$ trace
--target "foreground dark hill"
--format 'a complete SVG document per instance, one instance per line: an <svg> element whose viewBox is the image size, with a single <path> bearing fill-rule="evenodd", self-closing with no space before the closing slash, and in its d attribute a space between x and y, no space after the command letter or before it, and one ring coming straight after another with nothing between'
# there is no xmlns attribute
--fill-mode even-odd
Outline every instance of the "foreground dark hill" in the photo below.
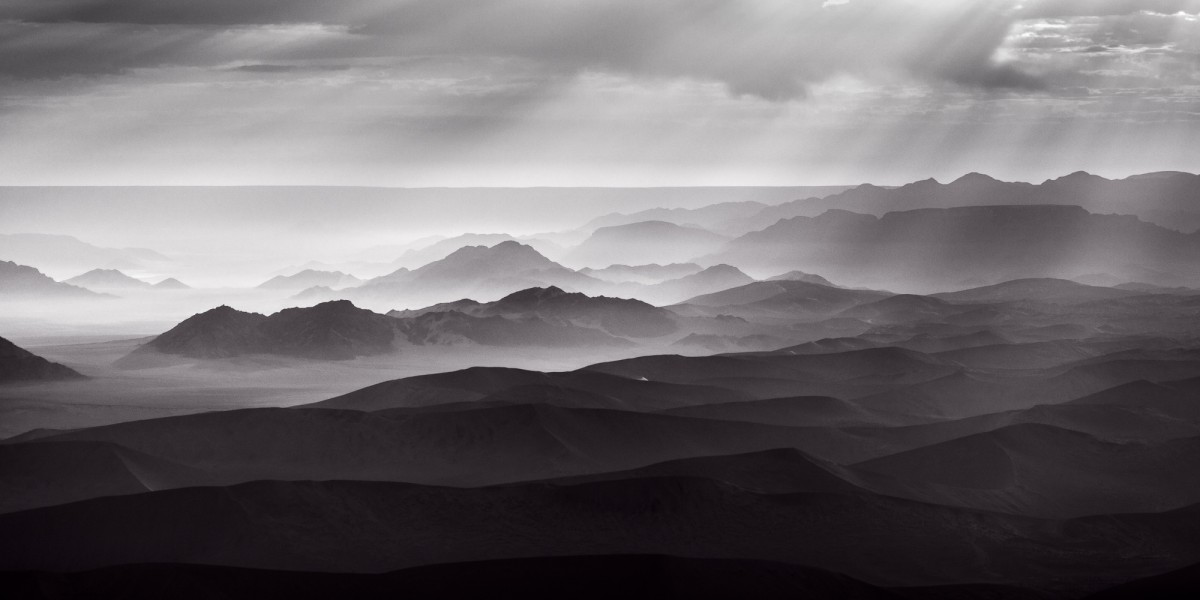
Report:
<svg viewBox="0 0 1200 600"><path fill-rule="evenodd" d="M1094 273L1107 273L1115 277L1165 285L1182 285L1200 280L1200 238L1125 216L1092 214L1078 207L1036 205L1032 206L987 206L890 212L880 217L833 209L819 216L790 218L731 241L724 250L705 259L710 263L724 262L746 268L778 271L796 268L819 272L850 285L872 285L905 290L952 289L1022 278L1044 277L1068 279Z"/></svg>
<svg viewBox="0 0 1200 600"><path fill-rule="evenodd" d="M860 463L854 467L911 484L936 484L938 491L904 494L919 499L1036 516L1073 516L1122 512L1159 512L1200 502L1200 475L1189 469L1177 468L1200 459L1200 438L1190 438L1151 444L1105 442L1089 435L1040 424L1023 424L1009 426Z"/></svg>
<svg viewBox="0 0 1200 600"><path fill-rule="evenodd" d="M836 571L880 585L931 585L967 582L994 583L1080 593L1195 563L1200 553L1194 507L1155 515L1123 515L1051 521L948 508L866 494L760 494L709 480L688 478L651 478L564 486L537 484L466 490L385 483L337 482L309 483L263 482L224 488L194 488L108 498L0 516L0 569L81 570L125 564L177 562L270 569L378 572L419 565L534 556L645 553L779 561ZM822 540L819 545L796 540Z"/></svg>
<svg viewBox="0 0 1200 600"><path fill-rule="evenodd" d="M337 597L381 600L400 597L565 597L596 600L616 598L720 599L738 597L773 599L818 598L852 598L858 600L896 600L907 597L836 573L783 563L750 560L689 558L657 555L597 555L506 559L417 567L381 574L356 574L279 571L193 565L129 565L71 574L0 573L0 584L13 600L38 600L61 597L118 597L130 600L155 600L165 597L181 600L285 598L299 600Z"/></svg>
<svg viewBox="0 0 1200 600"><path fill-rule="evenodd" d="M780 448L798 448L816 457L850 462L880 455L877 444L865 445L862 436L831 429L788 427L605 409L560 407L549 403L504 404L485 400L479 408L394 409L368 413L322 409L251 409L124 423L52 435L21 444L44 445L66 442L109 443L202 472L213 482L234 483L257 480L321 480L344 479L410 482L468 487L633 469L643 465L685 458L745 453ZM886 450L912 449L911 445Z"/></svg>
<svg viewBox="0 0 1200 600"><path fill-rule="evenodd" d="M99 497L125 495L172 488L211 484L213 480L206 473L114 444L99 442L60 442L43 444L6 443L0 446L0 481L5 492L0 500L0 512L5 513Z"/></svg>
<svg viewBox="0 0 1200 600"><path fill-rule="evenodd" d="M106 296L81 287L57 281L45 275L35 268L0 259L0 297L5 299L68 298L101 298Z"/></svg>
<svg viewBox="0 0 1200 600"><path fill-rule="evenodd" d="M7 339L0 338L0 383L5 383L23 381L43 381L81 379L85 377L73 369L63 365L49 361L17 346Z"/></svg>
<svg viewBox="0 0 1200 600"><path fill-rule="evenodd" d="M1106 590L1087 596L1087 600L1130 600L1150 598L1188 598L1200 595L1200 564L1158 575L1144 578L1118 585Z"/></svg>
<svg viewBox="0 0 1200 600"><path fill-rule="evenodd" d="M766 491L787 492L858 489L945 505L1044 517L1068 517L1122 511L1160 511L1185 505L1197 498L1198 482L1190 471L1171 468L1195 460L1200 430L1148 413L1105 407L1054 406L956 421L899 427L867 416L858 424L830 423L821 399L799 399L788 414L793 423L774 423L760 401L688 406L690 388L680 387L673 402L665 395L653 407L637 401L635 389L619 398L552 386L520 385L470 400L397 408L375 405L375 412L305 409L251 409L126 423L12 441L7 454L25 466L6 473L0 481L19 505L41 506L60 498L77 499L155 489L263 480L317 480L344 479L410 482L467 487L573 476L575 481L670 475L708 478ZM122 461L96 462L115 450ZM56 475L32 475L49 464ZM853 470L834 465L865 462ZM1130 438L1159 440L1132 444Z"/></svg>
<svg viewBox="0 0 1200 600"><path fill-rule="evenodd" d="M1093 213L1135 215L1143 220L1184 232L1200 230L1200 176L1178 172L1148 173L1114 181L1081 171L1037 184L1018 182L1003 182L979 173L971 173L945 185L931 179L892 188L863 185L829 197L804 199L762 209L758 213L735 224L744 232L764 228L781 219L803 216L814 216L831 209L842 209L865 214L882 215L889 212L929 208L946 208L971 206L1048 204L1080 206Z"/></svg>

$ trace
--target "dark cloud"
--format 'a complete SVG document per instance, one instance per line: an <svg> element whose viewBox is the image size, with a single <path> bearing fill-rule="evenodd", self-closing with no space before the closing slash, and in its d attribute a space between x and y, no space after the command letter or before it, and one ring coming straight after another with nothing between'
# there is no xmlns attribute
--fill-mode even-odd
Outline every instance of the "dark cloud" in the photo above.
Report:
<svg viewBox="0 0 1200 600"><path fill-rule="evenodd" d="M252 64L286 64L288 59L407 58L432 55L470 58L507 57L529 61L551 74L603 71L650 78L686 78L722 82L731 93L780 100L804 97L809 86L843 73L865 77L898 73L974 87L1028 89L1040 88L1037 77L1012 64L999 64L992 58L1011 24L1007 1L975 0L950 6L912 0L857 0L826 8L824 0L657 0L599 0L591 2L564 2L560 0L509 0L489 2L474 0L348 0L337 3L313 0L19 0L0 7L0 18L44 24L36 29L46 36L19 66L9 59L0 64L2 72L19 76L107 73L150 64L197 64L213 57ZM191 27L203 31L313 22L344 27L346 40L315 48L296 42L268 60L258 48L247 47L241 56L199 47L191 54L175 40L121 48L96 57L96 50L54 35L56 27L79 27L86 22L99 27Z"/></svg>
<svg viewBox="0 0 1200 600"><path fill-rule="evenodd" d="M0 8L0 19L47 23L118 23L152 25L218 25L227 26L311 22L336 22L339 11L353 12L355 5L378 4L359 0L345 0L334 2L319 0L7 0Z"/></svg>
<svg viewBox="0 0 1200 600"><path fill-rule="evenodd" d="M168 31L146 31L131 25L98 25L65 24L61 25L0 23L0 74L27 79L49 79L74 75L90 76L118 74L134 68L161 66L165 64L186 64L195 62L194 49L209 37L208 33L184 28L173 28Z"/></svg>

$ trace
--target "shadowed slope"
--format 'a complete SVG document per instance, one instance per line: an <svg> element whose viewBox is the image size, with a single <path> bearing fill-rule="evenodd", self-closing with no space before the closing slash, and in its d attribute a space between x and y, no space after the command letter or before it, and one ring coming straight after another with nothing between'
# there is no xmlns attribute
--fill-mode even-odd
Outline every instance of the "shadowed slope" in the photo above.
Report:
<svg viewBox="0 0 1200 600"><path fill-rule="evenodd" d="M406 597L464 598L469 597L567 597L581 600L623 598L712 599L742 597L773 599L840 598L851 600L898 600L904 597L832 572L767 561L689 558L654 555L598 555L507 559L415 567L385 574L344 574L247 569L194 565L130 565L72 574L30 573L0 573L0 583L14 600L28 600L88 596L120 597L129 600L157 600L167 597L179 600L256 600L269 597L297 600L334 598L387 599Z"/></svg>
<svg viewBox="0 0 1200 600"><path fill-rule="evenodd" d="M202 485L212 482L203 472L112 444L101 442L56 442L46 443L0 445L0 487L4 492L0 497L0 512L11 512L98 497L138 493L170 488Z"/></svg>
<svg viewBox="0 0 1200 600"><path fill-rule="evenodd" d="M63 365L49 361L30 352L16 345L4 338L0 338L0 383L24 381L40 381L81 379L85 377L72 369Z"/></svg>
<svg viewBox="0 0 1200 600"><path fill-rule="evenodd" d="M622 408L645 411L697 404L740 401L749 399L748 395L719 387L646 381L585 370L561 373L547 373L517 369L486 367L475 367L458 371L406 378L380 383L339 397L309 405L314 408L338 408L370 411L456 402L475 401L513 388L533 386L542 386L581 391L621 403Z"/></svg>
<svg viewBox="0 0 1200 600"><path fill-rule="evenodd" d="M884 475L905 482L937 484L944 494L918 494L923 499L1026 514L1057 517L1124 512L1159 512L1200 502L1200 475L1180 465L1194 464L1200 457L1200 438L1189 438L1152 444L1106 442L1089 435L1045 425L1022 423L857 464L854 468Z"/></svg>
<svg viewBox="0 0 1200 600"><path fill-rule="evenodd" d="M194 488L102 499L0 516L0 569L77 570L132 563L179 562L272 569L377 572L419 565L534 556L628 553L680 554L689 556L773 560L838 571L883 585L927 585L971 582L1086 591L1197 562L1200 534L1195 507L1154 515L1109 516L1056 522L949 508L862 494L759 494L711 481L686 478L649 478L565 486L537 484L466 490L385 483L253 483L226 488Z"/></svg>

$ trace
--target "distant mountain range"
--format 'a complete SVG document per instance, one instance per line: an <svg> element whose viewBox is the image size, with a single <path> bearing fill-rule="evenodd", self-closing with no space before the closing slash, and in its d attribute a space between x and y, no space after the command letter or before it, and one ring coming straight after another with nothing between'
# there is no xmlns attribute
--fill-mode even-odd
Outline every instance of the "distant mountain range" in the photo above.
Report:
<svg viewBox="0 0 1200 600"><path fill-rule="evenodd" d="M693 274L703 270L701 266L694 263L673 263L664 265L656 264L645 264L631 265L615 264L599 269L594 269L587 267L579 270L582 274L613 283L636 283L648 285Z"/></svg>
<svg viewBox="0 0 1200 600"><path fill-rule="evenodd" d="M612 213L592 220L585 225L585 229L594 230L609 227L626 225L649 221L664 221L687 227L706 229L713 231L723 231L729 223L743 219L748 215L755 214L770 206L761 202L745 201L720 203L698 208L655 208L626 214Z"/></svg>
<svg viewBox="0 0 1200 600"><path fill-rule="evenodd" d="M259 289L278 290L297 292L315 286L321 286L335 289L359 285L363 282L358 278L340 271L325 271L306 269L295 274L287 276L279 275L257 286Z"/></svg>
<svg viewBox="0 0 1200 600"><path fill-rule="evenodd" d="M327 298L334 296L374 306L424 306L466 297L490 300L530 287L557 286L569 290L592 291L607 285L601 281L565 267L543 256L530 246L513 241L507 241L491 246L469 246L460 248L444 258L412 270L402 268L390 274L369 280L360 285L333 293L315 289L302 291L305 298Z"/></svg>
<svg viewBox="0 0 1200 600"><path fill-rule="evenodd" d="M65 283L95 290L110 290L114 291L125 290L143 290L151 288L153 284L129 276L116 269L95 269L66 280Z"/></svg>
<svg viewBox="0 0 1200 600"><path fill-rule="evenodd" d="M823 273L847 284L901 289L939 291L1031 277L1071 278L1090 273L1108 273L1123 279L1171 286L1200 280L1200 234L1185 234L1127 216L1091 214L1079 207L1038 205L1032 206L993 206L914 210L888 213L880 217L833 209L816 217L794 217L733 240L721 251L703 260L710 264L721 262L761 270L803 269Z"/></svg>
<svg viewBox="0 0 1200 600"><path fill-rule="evenodd" d="M0 261L0 297L13 298L32 298L36 297L53 298L97 298L105 296L87 289L66 283L56 281L45 275L35 268L8 261Z"/></svg>
<svg viewBox="0 0 1200 600"><path fill-rule="evenodd" d="M394 351L394 321L388 317L355 307L349 301L331 301L309 308L286 309L269 316L235 310L227 306L222 306L191 317L139 348L137 353L156 352L204 359L232 357L249 354L274 354L326 360L342 360Z"/></svg>
<svg viewBox="0 0 1200 600"><path fill-rule="evenodd" d="M488 303L477 303L467 300L414 311L393 311L388 314L398 318L412 318L444 309L478 317L501 317L524 320L536 318L552 322L602 330L611 335L635 338L646 338L663 336L678 331L674 313L637 300L602 297L590 297L581 293L569 293L552 286L545 288L532 288L516 292L496 301Z"/></svg>
<svg viewBox="0 0 1200 600"><path fill-rule="evenodd" d="M592 220L587 227L596 228L652 220L665 221L685 226L697 226L726 235L737 236L770 227L780 220L798 217L815 217L827 211L836 209L879 216L891 212L930 208L1002 205L1073 205L1098 214L1119 214L1132 215L1167 228L1190 232L1200 229L1200 175L1177 172L1150 173L1112 180L1081 171L1039 184L1000 181L983 174L971 173L945 184L929 179L897 187L884 187L866 184L821 197L798 198L788 202L768 205L753 202L723 203L693 209L653 209L627 214L612 214Z"/></svg>
<svg viewBox="0 0 1200 600"><path fill-rule="evenodd" d="M765 208L758 213L733 225L747 232L767 227L779 220L802 216L814 217L828 210L837 209L880 216L884 213L929 208L1005 205L1053 205L1078 206L1092 213L1134 215L1146 221L1183 232L1200 230L1200 175L1177 172L1150 173L1113 181L1081 171L1039 184L999 181L986 175L973 172L945 185L930 179L892 188L864 185L823 198L804 199Z"/></svg>
<svg viewBox="0 0 1200 600"><path fill-rule="evenodd" d="M567 252L563 260L567 264L597 268L603 268L618 264L638 264L647 260L663 263L681 262L712 253L722 246L728 238L703 229L682 226L663 221L645 221L598 228L580 244Z"/></svg>
<svg viewBox="0 0 1200 600"><path fill-rule="evenodd" d="M135 356L152 352L201 359L219 359L254 354L270 354L329 360L339 360L394 352L410 345L477 344L487 346L582 347L621 347L633 345L630 339L654 338L672 334L679 329L674 313L636 300L588 296L551 287L525 289L488 304L467 299L417 310L396 311L383 315L355 307L349 300L329 301L307 308L290 308L268 316L240 311L224 306L190 317L136 350Z"/></svg>
<svg viewBox="0 0 1200 600"><path fill-rule="evenodd" d="M155 251L143 248L106 248L87 243L71 236L42 234L0 234L0 258L24 264L34 265L59 277L92 269L145 269L160 268L170 263L171 259Z"/></svg>
<svg viewBox="0 0 1200 600"><path fill-rule="evenodd" d="M461 248L469 246L493 246L505 242L516 242L531 246L546 255L561 253L563 249L552 242L543 239L519 238L508 234L498 233L485 234L475 233L469 233L439 240L424 246L407 250L397 258L391 261L393 268L402 268L415 269L432 262L443 259Z"/></svg>
<svg viewBox="0 0 1200 600"><path fill-rule="evenodd" d="M155 290L187 290L193 288L174 278L168 278L154 284L127 275L119 270L113 269L95 269L68 279L64 283L77 286L95 291L120 294L121 292Z"/></svg>

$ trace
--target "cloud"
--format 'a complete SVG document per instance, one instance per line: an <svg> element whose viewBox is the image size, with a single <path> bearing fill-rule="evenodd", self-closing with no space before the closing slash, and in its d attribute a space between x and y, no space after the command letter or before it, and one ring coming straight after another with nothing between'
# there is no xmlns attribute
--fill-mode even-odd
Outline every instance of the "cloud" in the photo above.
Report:
<svg viewBox="0 0 1200 600"><path fill-rule="evenodd" d="M1153 12L1163 14L1173 14L1182 12L1195 14L1200 11L1200 0L1030 0L1022 3L1018 11L1020 16L1027 19L1044 18L1059 18L1089 16L1109 16L1126 15L1138 12Z"/></svg>
<svg viewBox="0 0 1200 600"><path fill-rule="evenodd" d="M401 60L430 55L465 59L516 58L537 66L553 77L565 73L605 72L652 78L686 78L723 83L732 94L782 100L804 97L809 86L845 74L864 78L901 76L974 87L1027 90L1041 87L1036 75L994 58L1012 23L1008 2L981 0L950 4L905 0L861 0L833 5L822 0L596 0L592 1L518 0L483 2L476 0L348 0L336 3L313 0L19 0L0 9L0 18L41 25L26 33L38 50L26 54L20 66L13 61L0 62L2 72L17 76L109 73L152 64L202 64L211 54L246 63L269 63L257 48L247 47L241 56L182 46L180 39L148 40L155 34L168 38L177 29L189 29L196 36L219 36L225 30L311 22L339 28L347 34L339 42L316 49L300 41L274 54L286 62L289 50L307 58L391 58ZM100 32L118 27L138 33L96 57L96 51L59 34L60 28L85 29L89 23ZM12 44L0 39L0 49Z"/></svg>
<svg viewBox="0 0 1200 600"><path fill-rule="evenodd" d="M353 11L354 7L380 3L354 0L333 3L320 0L8 0L0 9L0 19L47 23L118 23L148 25L221 25L226 26L292 23L336 22L338 13L343 10Z"/></svg>

